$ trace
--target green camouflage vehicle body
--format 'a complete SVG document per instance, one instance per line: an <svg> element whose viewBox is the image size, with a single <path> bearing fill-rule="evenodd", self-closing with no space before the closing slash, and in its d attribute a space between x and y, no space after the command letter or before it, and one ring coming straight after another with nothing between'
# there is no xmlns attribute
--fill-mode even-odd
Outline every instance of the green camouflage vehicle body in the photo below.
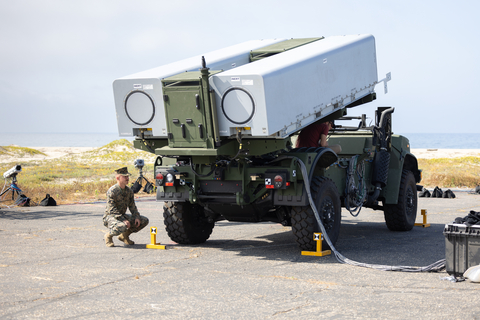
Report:
<svg viewBox="0 0 480 320"><path fill-rule="evenodd" d="M337 155L331 149L319 147L294 149L294 142L299 130L281 139L277 136L255 137L248 135L250 128L239 126L235 135L223 137L219 134L218 109L209 78L222 70L209 70L204 62L201 70L181 73L162 80L164 104L168 135L166 139L149 136L147 127L134 141L135 147L158 155L154 168L157 188L157 200L164 202L164 217L167 232L173 241L183 244L193 244L205 242L212 232L215 222L224 219L231 221L252 222L270 221L291 227L300 247L305 250L314 250L313 232L319 231L305 189L311 190L315 204L333 244L338 239L341 222L341 208L345 207L355 216L363 206L384 211L387 228L396 231L407 231L412 229L416 217L417 205L417 184L421 179L416 158L410 152L409 139L391 133L393 108L379 108L376 112L376 124L367 128L365 117L348 118L347 113L351 108L374 100L376 96L372 93L343 106L339 106L335 111L318 117L319 122L343 119L358 120L355 126L338 128L331 133L328 143L342 145L342 152ZM311 186L306 186L298 161L305 163ZM269 50L257 50L256 54L252 54L252 64L262 55L271 56Z"/></svg>

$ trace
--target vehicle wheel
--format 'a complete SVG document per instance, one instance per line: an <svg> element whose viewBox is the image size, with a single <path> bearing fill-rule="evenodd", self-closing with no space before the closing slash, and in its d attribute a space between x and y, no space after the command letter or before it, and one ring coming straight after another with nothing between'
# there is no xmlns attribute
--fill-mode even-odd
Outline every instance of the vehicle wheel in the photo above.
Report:
<svg viewBox="0 0 480 320"><path fill-rule="evenodd" d="M204 213L204 208L199 205L193 205L188 202L174 202L166 201L164 205L164 224L169 237L175 242L182 244L195 244L204 243L209 237L212 232L214 226L214 222L209 222Z"/></svg>
<svg viewBox="0 0 480 320"><path fill-rule="evenodd" d="M311 183L311 190L314 203L329 237L332 243L335 244L339 236L341 221L341 203L339 193L333 181L325 177L315 176ZM297 242L302 250L311 251L316 251L316 243L313 239L313 232L322 232L315 217L312 209L309 204L308 206L302 206L292 207L291 211L292 231ZM322 242L322 249L328 249L329 247L325 240Z"/></svg>
<svg viewBox="0 0 480 320"><path fill-rule="evenodd" d="M386 224L389 230L394 231L410 231L413 227L415 223L417 211L417 192L415 178L412 172L408 170L403 170L397 204L384 204L384 213Z"/></svg>

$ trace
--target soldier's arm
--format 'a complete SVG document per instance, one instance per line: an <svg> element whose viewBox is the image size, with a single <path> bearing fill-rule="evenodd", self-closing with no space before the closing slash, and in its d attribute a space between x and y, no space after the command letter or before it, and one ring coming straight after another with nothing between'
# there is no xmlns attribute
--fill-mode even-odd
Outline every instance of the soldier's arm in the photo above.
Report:
<svg viewBox="0 0 480 320"><path fill-rule="evenodd" d="M328 145L327 136L325 134L321 134L320 141L319 140L319 145L323 147L327 147Z"/></svg>

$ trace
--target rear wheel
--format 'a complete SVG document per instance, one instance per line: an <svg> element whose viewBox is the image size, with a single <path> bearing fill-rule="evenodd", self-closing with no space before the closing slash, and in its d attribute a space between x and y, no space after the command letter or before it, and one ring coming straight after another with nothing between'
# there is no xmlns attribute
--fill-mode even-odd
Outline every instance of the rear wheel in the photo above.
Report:
<svg viewBox="0 0 480 320"><path fill-rule="evenodd" d="M311 191L313 200L326 231L332 243L335 244L339 236L341 221L341 203L339 193L333 181L325 177L321 177L315 176L311 183ZM308 206L302 206L292 207L291 214L292 230L296 240L302 250L312 251L316 251L316 244L313 238L313 233L322 232L315 217L312 209L309 204ZM323 241L322 248L328 248L326 241Z"/></svg>
<svg viewBox="0 0 480 320"><path fill-rule="evenodd" d="M408 170L403 170L397 204L385 204L384 209L384 215L387 227L392 231L410 231L413 227L415 223L417 211L417 192L415 178L412 172Z"/></svg>
<svg viewBox="0 0 480 320"><path fill-rule="evenodd" d="M214 226L214 222L209 222L207 217L205 215L203 206L197 205L193 205L189 202L174 202L166 201L164 205L164 224L169 237L174 241L180 244L195 244L204 243L209 237L212 232Z"/></svg>

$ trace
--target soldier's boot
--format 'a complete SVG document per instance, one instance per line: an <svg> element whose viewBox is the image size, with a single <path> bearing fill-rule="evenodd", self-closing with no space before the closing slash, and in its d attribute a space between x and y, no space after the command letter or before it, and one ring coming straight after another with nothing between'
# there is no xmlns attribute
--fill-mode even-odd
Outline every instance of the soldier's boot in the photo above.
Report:
<svg viewBox="0 0 480 320"><path fill-rule="evenodd" d="M129 230L128 230L118 236L118 239L128 245L134 245L134 241L130 240L129 237L129 235L133 232Z"/></svg>
<svg viewBox="0 0 480 320"><path fill-rule="evenodd" d="M109 234L111 233L106 233L104 237L106 246L109 247L114 247L113 238L113 236Z"/></svg>

